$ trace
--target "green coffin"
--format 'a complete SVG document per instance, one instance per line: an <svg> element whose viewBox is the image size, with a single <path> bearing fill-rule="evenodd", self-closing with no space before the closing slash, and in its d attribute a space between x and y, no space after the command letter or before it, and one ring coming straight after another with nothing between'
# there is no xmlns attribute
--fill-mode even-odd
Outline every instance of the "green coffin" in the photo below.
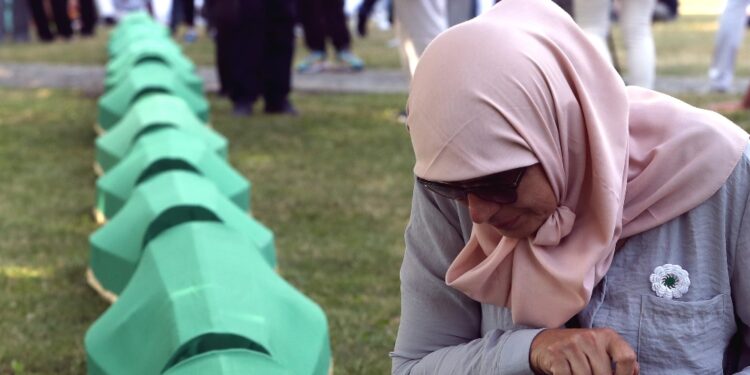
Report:
<svg viewBox="0 0 750 375"><path fill-rule="evenodd" d="M98 122L99 126L106 131L112 127L123 118L132 105L140 99L154 93L168 93L182 98L202 122L208 122L209 105L202 92L196 92L187 86L176 73L163 64L153 61L146 61L132 68L126 78L100 98Z"/></svg>
<svg viewBox="0 0 750 375"><path fill-rule="evenodd" d="M286 370L269 356L260 352L241 349L230 349L228 350L218 350L199 354L177 364L164 373L164 375L202 375L211 374L234 375L261 374L268 375L293 375L290 371Z"/></svg>
<svg viewBox="0 0 750 375"><path fill-rule="evenodd" d="M268 265L275 269L276 259L272 232L222 195L215 185L207 179L194 173L185 171L170 171L158 175L139 185L133 192L130 198L118 213L105 225L101 227L90 236L90 263L93 274L103 289L114 294L120 294L130 279L141 258L144 247L167 229L182 223L194 221L210 221L221 222L243 234L260 250Z"/></svg>
<svg viewBox="0 0 750 375"><path fill-rule="evenodd" d="M330 365L330 346L326 318L321 308L277 275L247 237L219 223L196 222L179 225L166 231L147 246L132 280L116 302L94 323L84 337L89 375L150 374L225 374L219 371L195 372L211 369L223 369L221 362L233 361L244 370L243 374L279 374L285 370L294 375L327 375ZM240 353L242 349L256 354Z"/></svg>
<svg viewBox="0 0 750 375"><path fill-rule="evenodd" d="M184 57L179 49L172 49L168 48L168 44L150 40L146 40L142 42L132 44L129 50L138 49L134 51L121 54L118 58L112 61L108 66L105 81L105 91L110 91L127 77L130 73L132 69L142 63L149 61L159 62L165 65L176 73L179 78L191 89L196 92L202 93L204 88L202 79L196 74L195 67L188 59ZM147 48L143 45L152 46Z"/></svg>
<svg viewBox="0 0 750 375"><path fill-rule="evenodd" d="M250 183L211 149L200 139L175 129L166 129L143 137L136 144L123 160L96 181L97 193L96 208L108 219L114 216L129 198L136 187L161 173L172 170L182 170L194 172L206 178L215 184L220 192L244 211L249 211Z"/></svg>
<svg viewBox="0 0 750 375"><path fill-rule="evenodd" d="M144 138L152 134L170 129L184 133L202 140L219 155L226 159L228 146L227 140L220 134L208 127L197 118L180 98L171 95L161 94L153 94L138 101L120 122L110 130L96 139L96 161L105 172L120 161L130 150L139 138Z"/></svg>

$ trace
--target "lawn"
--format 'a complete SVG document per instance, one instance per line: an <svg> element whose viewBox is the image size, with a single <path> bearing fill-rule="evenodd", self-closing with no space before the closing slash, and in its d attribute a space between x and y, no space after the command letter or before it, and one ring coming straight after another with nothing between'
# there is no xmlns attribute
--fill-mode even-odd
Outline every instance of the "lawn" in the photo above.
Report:
<svg viewBox="0 0 750 375"><path fill-rule="evenodd" d="M239 120L230 116L227 103L212 99L214 126L230 140L230 163L253 182L253 214L276 233L281 275L322 306L328 314L337 372L341 374L384 374L390 365L387 355L395 337L399 312L398 272L403 246L402 233L408 217L411 188L410 169L413 159L406 130L394 120L405 98L400 95L295 95L294 99L304 115L294 119L262 116ZM96 112L96 100L73 92L41 90L32 91L0 90L0 209L0 320L0 374L80 374L85 372L84 332L107 307L83 282L88 259L88 235L96 229L89 214L94 199L93 150L94 135L91 128Z"/></svg>

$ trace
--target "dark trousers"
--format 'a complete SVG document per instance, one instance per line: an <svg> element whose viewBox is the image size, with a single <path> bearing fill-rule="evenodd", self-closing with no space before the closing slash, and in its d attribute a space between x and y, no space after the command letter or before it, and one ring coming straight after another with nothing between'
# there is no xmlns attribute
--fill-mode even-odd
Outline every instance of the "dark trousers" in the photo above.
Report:
<svg viewBox="0 0 750 375"><path fill-rule="evenodd" d="M81 20L81 29L80 31L82 35L94 35L96 25L98 18L96 7L93 0L79 0L79 9Z"/></svg>
<svg viewBox="0 0 750 375"><path fill-rule="evenodd" d="M54 36L49 27L49 22L44 7L43 0L28 0L29 7L37 30L38 35L41 40L48 41L52 40ZM67 12L68 0L50 0L50 2L56 27L57 34L65 38L70 38L72 35L71 21Z"/></svg>
<svg viewBox="0 0 750 375"><path fill-rule="evenodd" d="M251 104L263 95L266 109L280 109L285 104L291 88L291 67L294 44L294 0L242 0L237 7L237 16L230 20L216 19L217 34L216 36L217 62L222 87L234 104Z"/></svg>
<svg viewBox="0 0 750 375"><path fill-rule="evenodd" d="M351 40L350 34L346 22L346 18L344 12L344 0L298 0L300 20L304 29L305 43L309 50L325 51L325 45L326 39L329 39L337 51L348 50L350 46Z"/></svg>
<svg viewBox="0 0 750 375"><path fill-rule="evenodd" d="M180 23L183 22L190 27L194 27L195 13L195 5L194 0L173 0L172 11L170 26L171 30L175 30Z"/></svg>

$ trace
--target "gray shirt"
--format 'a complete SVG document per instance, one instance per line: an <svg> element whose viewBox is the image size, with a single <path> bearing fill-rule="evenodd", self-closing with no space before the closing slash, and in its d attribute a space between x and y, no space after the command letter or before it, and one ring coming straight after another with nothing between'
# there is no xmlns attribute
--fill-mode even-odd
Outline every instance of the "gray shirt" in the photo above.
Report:
<svg viewBox="0 0 750 375"><path fill-rule="evenodd" d="M747 201L750 197L750 151L746 150L735 170L721 189L698 207L656 228L629 238L616 254L606 277L596 286L589 304L576 318L581 327L612 327L636 350L642 374L750 374L750 218ZM415 184L411 217L405 236L406 248L401 271L401 321L394 350L391 354L394 374L531 374L528 357L531 341L540 330L514 325L506 308L476 302L444 283L447 268L468 240L472 223L465 206L436 195ZM688 272L691 284L682 298L670 300L658 297L651 287L650 277L656 266L677 264Z"/></svg>

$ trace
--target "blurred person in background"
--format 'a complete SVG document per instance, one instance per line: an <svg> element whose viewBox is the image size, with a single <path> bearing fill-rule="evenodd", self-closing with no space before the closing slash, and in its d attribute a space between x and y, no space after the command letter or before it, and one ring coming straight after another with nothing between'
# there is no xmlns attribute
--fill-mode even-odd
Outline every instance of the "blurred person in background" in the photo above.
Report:
<svg viewBox="0 0 750 375"><path fill-rule="evenodd" d="M394 11L395 31L400 43L400 53L402 60L402 65L409 71L409 76L413 76L417 64L422 53L430 42L440 33L448 28L448 9L447 0L393 0Z"/></svg>
<svg viewBox="0 0 750 375"><path fill-rule="evenodd" d="M303 28L305 44L310 53L296 66L297 71L304 73L315 73L324 69L327 60L326 41L330 41L335 49L337 62L352 71L361 71L364 67L364 63L351 49L351 36L348 28L344 11L344 0L298 0L299 18Z"/></svg>
<svg viewBox="0 0 750 375"><path fill-rule="evenodd" d="M76 6L75 8L77 12L75 17L78 21L80 29L79 30L81 36L85 37L94 36L98 19L96 6L93 0L73 0Z"/></svg>
<svg viewBox="0 0 750 375"><path fill-rule="evenodd" d="M296 115L298 113L288 98L291 88L291 67L294 48L294 40L295 0L207 0L205 4L206 12L210 23L215 29L215 42L218 71L222 89L232 102L234 116L252 116L254 103L262 96L264 100L264 112L270 114Z"/></svg>
<svg viewBox="0 0 750 375"><path fill-rule="evenodd" d="M619 5L619 20L627 53L627 62L628 74L625 80L627 84L648 88L654 88L656 59L654 41L652 33L652 20L656 0L620 0ZM576 21L599 51L608 61L613 62L607 43L607 38L611 30L611 0L574 0L574 17Z"/></svg>
<svg viewBox="0 0 750 375"><path fill-rule="evenodd" d="M98 15L102 18L107 25L114 25L119 18L129 13L137 11L144 11L153 15L152 6L158 7L168 0L96 0L96 7L98 11Z"/></svg>
<svg viewBox="0 0 750 375"><path fill-rule="evenodd" d="M68 40L72 37L73 31L70 18L68 14L68 0L49 0L49 2L55 25L54 33L49 26L49 21L43 0L27 0L37 32L38 38L44 42L50 42L54 40L56 36L62 37L63 39Z"/></svg>
<svg viewBox="0 0 750 375"><path fill-rule="evenodd" d="M11 0L7 2L0 0L0 42L2 42L6 32L11 34L13 41L17 43L27 42L30 40L29 33L29 18L27 5L25 0ZM10 17L5 16L8 11L10 13ZM9 20L10 24L5 21Z"/></svg>
<svg viewBox="0 0 750 375"><path fill-rule="evenodd" d="M114 5L113 0L96 0L96 6L99 14L107 25L115 25L117 18L117 16Z"/></svg>
<svg viewBox="0 0 750 375"><path fill-rule="evenodd" d="M182 39L187 43L192 43L196 41L199 36L195 27L195 9L196 9L194 0L173 0L170 21L170 28L174 34L180 24L183 23L187 26L187 30Z"/></svg>
<svg viewBox="0 0 750 375"><path fill-rule="evenodd" d="M745 31L747 20L746 8L750 5L750 0L727 0L726 5L719 21L719 28L716 35L714 50L711 63L708 74L710 83L710 90L716 92L727 92L732 86L734 75L736 56L740 47Z"/></svg>

